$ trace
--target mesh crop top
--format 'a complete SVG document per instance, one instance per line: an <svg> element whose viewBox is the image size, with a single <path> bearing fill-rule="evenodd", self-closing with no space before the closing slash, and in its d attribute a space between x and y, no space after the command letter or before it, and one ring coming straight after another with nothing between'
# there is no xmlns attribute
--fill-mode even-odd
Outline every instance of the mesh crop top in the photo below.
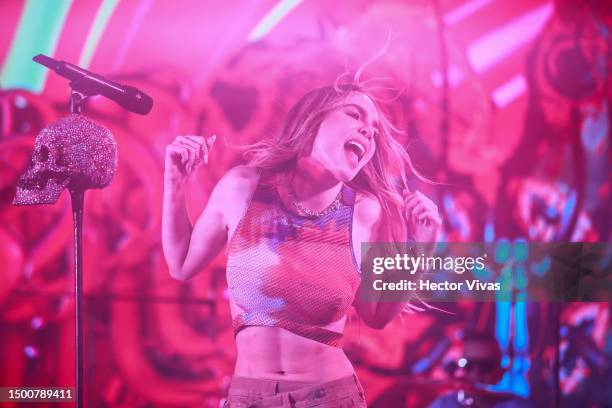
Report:
<svg viewBox="0 0 612 408"><path fill-rule="evenodd" d="M245 214L239 223L228 245L227 281L232 300L240 311L233 319L234 334L249 326L265 326L280 327L304 337L338 347L343 334L323 327L344 317L350 308L360 282L360 278L351 245L352 222L355 193L348 187L342 187L341 206L334 211L317 218L299 216L287 210L281 201L276 186L271 183L269 178L262 175Z"/></svg>

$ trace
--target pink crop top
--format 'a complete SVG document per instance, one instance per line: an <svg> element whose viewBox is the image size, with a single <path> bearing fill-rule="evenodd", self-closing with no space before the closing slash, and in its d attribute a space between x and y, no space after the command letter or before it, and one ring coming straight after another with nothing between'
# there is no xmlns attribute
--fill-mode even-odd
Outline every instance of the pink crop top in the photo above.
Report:
<svg viewBox="0 0 612 408"><path fill-rule="evenodd" d="M233 319L234 334L249 326L265 326L280 327L304 337L338 347L343 334L323 327L337 321L348 313L361 279L355 260L351 243L352 224L355 193L348 187L342 186L341 204L338 209L320 217L303 217L286 210L275 187L268 178L262 175L246 212L240 221L228 246L227 282L232 299L240 311Z"/></svg>

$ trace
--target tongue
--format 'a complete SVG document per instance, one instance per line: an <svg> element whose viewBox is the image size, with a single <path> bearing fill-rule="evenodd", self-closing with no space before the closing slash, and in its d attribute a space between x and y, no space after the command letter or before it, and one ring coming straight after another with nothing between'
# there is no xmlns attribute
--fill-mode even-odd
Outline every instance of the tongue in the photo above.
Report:
<svg viewBox="0 0 612 408"><path fill-rule="evenodd" d="M345 151L347 158L353 165L357 165L359 161L359 157L357 153L354 150L346 148Z"/></svg>

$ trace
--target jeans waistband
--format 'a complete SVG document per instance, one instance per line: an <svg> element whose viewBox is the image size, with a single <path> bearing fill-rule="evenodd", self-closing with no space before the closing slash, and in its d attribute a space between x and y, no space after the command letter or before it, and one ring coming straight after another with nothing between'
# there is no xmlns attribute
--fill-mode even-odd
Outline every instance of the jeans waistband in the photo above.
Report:
<svg viewBox="0 0 612 408"><path fill-rule="evenodd" d="M235 395L268 397L285 393L289 393L294 400L314 400L326 397L329 398L342 398L353 394L357 391L363 395L363 390L355 374L322 383L314 383L294 381L249 378L245 377L236 377L232 378L229 389L229 395Z"/></svg>

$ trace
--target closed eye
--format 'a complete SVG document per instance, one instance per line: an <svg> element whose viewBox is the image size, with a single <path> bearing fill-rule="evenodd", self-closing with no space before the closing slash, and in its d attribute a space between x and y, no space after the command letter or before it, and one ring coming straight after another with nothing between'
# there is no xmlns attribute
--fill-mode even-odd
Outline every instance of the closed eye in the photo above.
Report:
<svg viewBox="0 0 612 408"><path fill-rule="evenodd" d="M359 112L350 110L349 110L345 112L347 113L346 114L351 117L355 119L360 119L360 115Z"/></svg>

